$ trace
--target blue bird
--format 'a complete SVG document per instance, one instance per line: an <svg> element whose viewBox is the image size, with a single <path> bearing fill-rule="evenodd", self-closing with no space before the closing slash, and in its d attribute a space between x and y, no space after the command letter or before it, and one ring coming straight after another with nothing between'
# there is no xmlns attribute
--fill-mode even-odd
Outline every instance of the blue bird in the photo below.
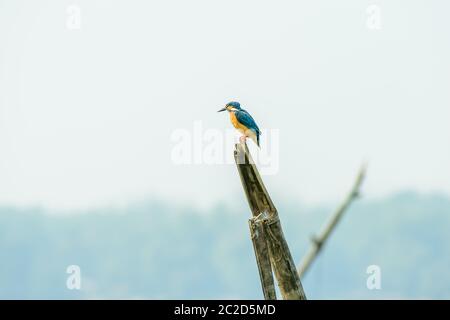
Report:
<svg viewBox="0 0 450 320"><path fill-rule="evenodd" d="M224 108L217 112L229 111L230 119L234 127L243 135L239 140L244 143L247 137L251 138L257 145L259 148L260 144L260 138L261 132L256 123L250 114L245 110L241 108L239 102L228 102Z"/></svg>

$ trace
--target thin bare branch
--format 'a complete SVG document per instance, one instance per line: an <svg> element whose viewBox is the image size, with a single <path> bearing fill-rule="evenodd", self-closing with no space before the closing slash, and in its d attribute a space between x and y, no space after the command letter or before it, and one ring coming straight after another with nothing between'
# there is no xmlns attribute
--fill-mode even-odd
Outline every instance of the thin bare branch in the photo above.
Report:
<svg viewBox="0 0 450 320"><path fill-rule="evenodd" d="M360 188L363 182L366 172L367 164L363 164L360 169L352 188L342 203L332 215L329 220L325 224L318 236L313 237L312 239L310 248L307 253L303 258L299 266L298 271L300 278L304 279L303 278L313 262L320 252L332 232L343 215L347 210L352 202L359 197L360 193Z"/></svg>

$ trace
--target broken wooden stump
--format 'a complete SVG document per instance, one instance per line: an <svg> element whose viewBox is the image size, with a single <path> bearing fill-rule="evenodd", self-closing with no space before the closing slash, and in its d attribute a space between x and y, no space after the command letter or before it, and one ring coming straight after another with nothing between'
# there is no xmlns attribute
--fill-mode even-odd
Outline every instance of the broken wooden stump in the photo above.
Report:
<svg viewBox="0 0 450 320"><path fill-rule="evenodd" d="M275 290L273 289L273 273L275 275L279 289L283 299L288 300L307 300L291 254L283 233L278 213L264 185L255 164L245 143L237 143L235 147L234 157L245 193L253 216L249 223L251 232L252 240L264 295L265 299L276 299Z"/></svg>

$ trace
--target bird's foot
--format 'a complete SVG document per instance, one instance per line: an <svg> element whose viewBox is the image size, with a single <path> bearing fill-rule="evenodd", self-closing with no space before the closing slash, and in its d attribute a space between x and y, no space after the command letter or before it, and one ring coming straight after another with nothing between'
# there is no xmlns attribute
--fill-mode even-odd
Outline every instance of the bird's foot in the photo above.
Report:
<svg viewBox="0 0 450 320"><path fill-rule="evenodd" d="M241 144L242 143L245 143L246 142L246 138L248 137L245 136L241 136L239 140Z"/></svg>

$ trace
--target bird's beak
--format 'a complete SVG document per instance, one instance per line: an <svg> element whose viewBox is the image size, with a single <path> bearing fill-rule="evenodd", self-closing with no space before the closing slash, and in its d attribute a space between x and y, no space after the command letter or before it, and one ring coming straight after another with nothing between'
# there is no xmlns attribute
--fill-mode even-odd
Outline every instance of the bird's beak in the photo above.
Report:
<svg viewBox="0 0 450 320"><path fill-rule="evenodd" d="M228 109L225 108L227 107L223 108L219 110L218 111L218 112L222 112Z"/></svg>

